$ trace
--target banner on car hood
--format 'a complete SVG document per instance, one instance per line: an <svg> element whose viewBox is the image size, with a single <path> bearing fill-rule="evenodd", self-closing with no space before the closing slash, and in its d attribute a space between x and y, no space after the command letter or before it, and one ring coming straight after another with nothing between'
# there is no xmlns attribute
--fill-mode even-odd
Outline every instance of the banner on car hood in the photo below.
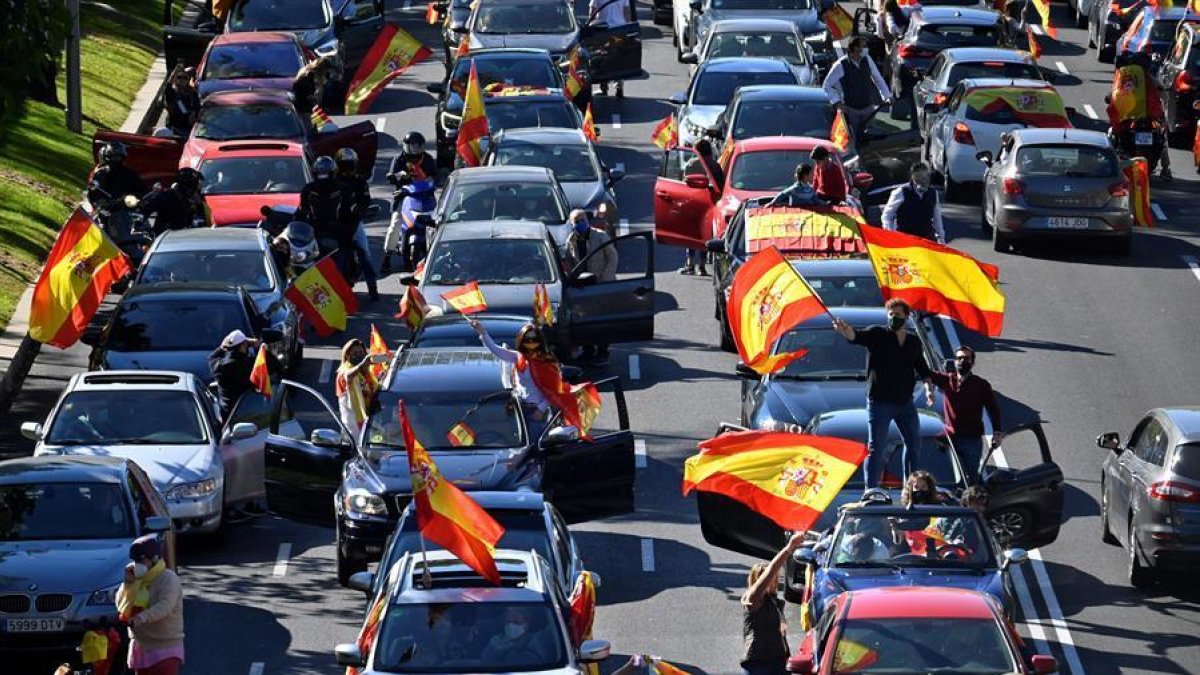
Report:
<svg viewBox="0 0 1200 675"><path fill-rule="evenodd" d="M845 206L814 206L805 208L783 207L751 209L747 211L747 251L752 254L773 246L786 254L834 254L841 255L867 252L862 240L860 227L864 222L862 215L856 208Z"/></svg>
<svg viewBox="0 0 1200 675"><path fill-rule="evenodd" d="M1044 89L1013 87L997 87L975 90L967 94L965 104L986 116L1008 110L1019 122L1037 127L1050 128L1064 128L1070 126L1062 99L1057 92L1050 89Z"/></svg>

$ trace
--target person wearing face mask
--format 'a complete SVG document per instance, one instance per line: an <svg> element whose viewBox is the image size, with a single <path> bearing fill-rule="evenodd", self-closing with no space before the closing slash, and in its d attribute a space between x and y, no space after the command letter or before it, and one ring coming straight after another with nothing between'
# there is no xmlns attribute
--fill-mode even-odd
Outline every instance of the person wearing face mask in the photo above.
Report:
<svg viewBox="0 0 1200 675"><path fill-rule="evenodd" d="M369 367L374 361L368 357L367 348L361 340L354 338L346 342L341 353L341 360L335 380L335 391L338 401L340 418L347 429L356 439L359 435L362 425L368 418L374 398L380 386Z"/></svg>
<svg viewBox="0 0 1200 675"><path fill-rule="evenodd" d="M167 567L163 557L162 546L156 535L146 535L135 540L130 547L130 563L126 566L124 579L116 594L116 603L121 622L128 625L130 640L127 666L137 675L177 675L184 660L184 636L183 597L181 583L175 572Z"/></svg>
<svg viewBox="0 0 1200 675"><path fill-rule="evenodd" d="M983 450L983 413L986 409L993 428L992 447L998 445L1002 438L1000 410L993 388L987 380L972 373L977 354L970 347L962 346L956 350L954 360L954 372L932 372L926 387L927 404L933 405L933 385L943 392L943 412L946 430L967 474L968 483L977 483L980 478L979 471Z"/></svg>
<svg viewBox="0 0 1200 675"><path fill-rule="evenodd" d="M886 105L892 97L890 88L867 53L867 42L864 36L855 36L849 42L846 55L836 61L821 84L831 104L842 111L850 128L853 139L857 142L866 123L874 113L876 101L881 105Z"/></svg>
<svg viewBox="0 0 1200 675"><path fill-rule="evenodd" d="M882 224L884 229L906 233L939 243L944 244L946 240L943 224L940 201L935 190L931 189L931 175L929 167L923 163L917 163L912 166L910 173L910 182L893 190L882 212Z"/></svg>
<svg viewBox="0 0 1200 675"><path fill-rule="evenodd" d="M866 488L878 487L890 455L887 445L888 432L892 423L896 424L904 443L902 462L906 474L917 463L920 444L919 418L913 399L913 392L918 378L928 383L932 373L925 360L923 350L917 337L909 335L906 324L912 308L904 301L895 297L886 303L888 325L855 329L841 319L834 319L832 327L848 340L867 349L867 385L868 455L863 464Z"/></svg>
<svg viewBox="0 0 1200 675"><path fill-rule="evenodd" d="M786 672L786 662L790 653L787 641L784 602L777 594L780 575L788 559L804 542L804 532L793 535L768 564L756 563L749 572L747 588L741 599L743 614L743 649L741 665L743 675L782 675Z"/></svg>
<svg viewBox="0 0 1200 675"><path fill-rule="evenodd" d="M595 275L598 283L615 281L618 264L618 254L615 246L603 246L612 239L605 230L592 226L585 211L577 209L572 211L569 218L572 228L566 239L567 263L573 268L586 260L586 271ZM597 366L607 365L609 356L607 342L583 345L582 360Z"/></svg>
<svg viewBox="0 0 1200 675"><path fill-rule="evenodd" d="M217 386L217 391L222 422L226 420L241 396L251 389L250 377L256 352L251 351L258 345L258 341L248 337L240 330L234 330L225 337L220 345L208 356L208 364Z"/></svg>
<svg viewBox="0 0 1200 675"><path fill-rule="evenodd" d="M490 639L481 656L482 661L490 665L503 665L513 663L540 662L544 656L537 630L532 625L532 614L528 608L517 605L507 607L505 614L505 621L502 634L495 635Z"/></svg>

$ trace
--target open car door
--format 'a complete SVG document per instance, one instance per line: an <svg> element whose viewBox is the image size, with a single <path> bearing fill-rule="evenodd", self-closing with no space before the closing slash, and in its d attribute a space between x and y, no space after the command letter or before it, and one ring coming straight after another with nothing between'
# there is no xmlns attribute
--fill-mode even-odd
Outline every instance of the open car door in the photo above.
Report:
<svg viewBox="0 0 1200 675"><path fill-rule="evenodd" d="M158 182L168 185L175 180L184 144L183 140L176 138L162 138L108 130L97 130L93 138L93 157L96 164L100 163L99 154L106 143L117 140L126 146L128 154L125 164L139 174L142 179L148 186Z"/></svg>
<svg viewBox="0 0 1200 675"><path fill-rule="evenodd" d="M642 68L642 43L640 25L636 22L612 27L603 24L592 23L582 27L580 31L580 42L590 55L588 65L591 82L596 84L618 80L641 79L648 77Z"/></svg>
<svg viewBox="0 0 1200 675"><path fill-rule="evenodd" d="M910 120L893 118L891 107L884 107L866 123L863 137L857 144L858 162L855 170L872 174L874 180L869 191L861 196L864 204L878 204L886 201L892 189L909 181L911 165L920 161L922 142L920 133Z"/></svg>
<svg viewBox="0 0 1200 675"><path fill-rule="evenodd" d="M309 146L315 158L324 155L332 157L340 148L349 147L357 153L359 161L358 167L360 175L370 177L374 171L374 166L378 150L378 135L373 122L364 121L328 132L319 132L313 131L309 137ZM303 117L305 111L300 111Z"/></svg>
<svg viewBox="0 0 1200 675"><path fill-rule="evenodd" d="M334 518L333 497L340 483L343 464L354 455L356 442L342 424L336 412L318 392L300 383L283 379L274 395L268 434L265 440L265 478L268 503L272 511L291 518L328 524Z"/></svg>
<svg viewBox="0 0 1200 675"><path fill-rule="evenodd" d="M225 499L227 505L263 498L264 472L264 450L273 409L271 400L254 390L249 390L237 402L220 432L219 452L226 470L225 479ZM245 424L254 425L254 432L243 436L242 431L249 431Z"/></svg>
<svg viewBox="0 0 1200 675"><path fill-rule="evenodd" d="M1064 498L1063 484L1064 478L1060 467L1052 460L1046 438L1040 423L1035 422L1018 428L1004 435L999 448L986 454L981 476L990 496L987 514L989 524L1001 543L1009 547L1017 546L1031 549L1046 545L1056 540L1062 521Z"/></svg>
<svg viewBox="0 0 1200 675"><path fill-rule="evenodd" d="M172 26L163 27L163 46L166 69L169 74L178 65L185 67L194 67L199 65L209 45L216 36L215 31Z"/></svg>
<svg viewBox="0 0 1200 675"><path fill-rule="evenodd" d="M654 269L654 245L650 232L637 232L613 239L595 248L567 274L564 283L564 294L568 310L567 328L575 344L587 344L597 340L610 344L652 340L654 331L655 288ZM589 262L599 254L615 252L617 256L617 269L614 279L605 281L587 273Z"/></svg>
<svg viewBox="0 0 1200 675"><path fill-rule="evenodd" d="M555 417L539 441L540 449L544 454L543 490L568 523L575 523L633 512L636 465L633 435L629 428L628 411L619 377L611 377L594 383L601 392L602 408L590 431L593 440L578 440L565 434L570 428L557 426L562 424L561 415Z"/></svg>
<svg viewBox="0 0 1200 675"><path fill-rule="evenodd" d="M698 490L694 493L703 536L706 542L720 548L768 560L778 553L786 542L786 532L768 518L755 512L743 504L724 495Z"/></svg>
<svg viewBox="0 0 1200 675"><path fill-rule="evenodd" d="M695 152L689 148L674 148L664 152L659 175L655 182L654 193L655 238L658 243L703 250L707 241L714 235L707 230L707 214L715 204L718 197L715 182Z"/></svg>

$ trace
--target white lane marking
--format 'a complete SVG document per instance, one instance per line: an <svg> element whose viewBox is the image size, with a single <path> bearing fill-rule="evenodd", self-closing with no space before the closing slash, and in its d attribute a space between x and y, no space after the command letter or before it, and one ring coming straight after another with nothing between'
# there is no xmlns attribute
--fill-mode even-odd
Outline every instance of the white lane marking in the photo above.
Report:
<svg viewBox="0 0 1200 675"><path fill-rule="evenodd" d="M1155 216L1156 220L1167 221L1168 219L1165 214L1162 210L1157 203L1151 203L1151 209Z"/></svg>
<svg viewBox="0 0 1200 675"><path fill-rule="evenodd" d="M635 354L631 354L629 357L629 377L633 380L639 380L641 376L639 355Z"/></svg>
<svg viewBox="0 0 1200 675"><path fill-rule="evenodd" d="M622 127L621 118L620 114L613 113L612 117L612 121L611 125L613 129L621 129Z"/></svg>
<svg viewBox="0 0 1200 675"><path fill-rule="evenodd" d="M285 576L292 547L291 543L281 543L279 546L276 560L274 565L273 572L273 577L281 577Z"/></svg>
<svg viewBox="0 0 1200 675"><path fill-rule="evenodd" d="M625 171L625 164L622 162L616 162L613 166L613 170L622 172L623 174Z"/></svg>
<svg viewBox="0 0 1200 675"><path fill-rule="evenodd" d="M1039 550L1031 550L1029 554L1034 573L1049 611L1050 620L1072 673L1083 675L1084 671L1071 635L1052 585L1042 557Z"/></svg>
<svg viewBox="0 0 1200 675"><path fill-rule="evenodd" d="M630 232L630 222L626 219L620 219L618 225L617 232L618 236L623 236Z"/></svg>
<svg viewBox="0 0 1200 675"><path fill-rule="evenodd" d="M1020 607L1031 637L1037 645L1037 653L1050 654L1050 649L1046 634L1042 625L1036 614L1036 610L1023 573L1018 566L1011 566L1009 570Z"/></svg>
<svg viewBox="0 0 1200 675"><path fill-rule="evenodd" d="M1182 258L1191 270L1194 276L1200 281L1200 262L1195 257L1189 256L1182 256Z"/></svg>
<svg viewBox="0 0 1200 675"><path fill-rule="evenodd" d="M1097 114L1094 108L1089 104L1084 104L1084 109L1089 118L1095 119L1099 119Z"/></svg>
<svg viewBox="0 0 1200 675"><path fill-rule="evenodd" d="M634 443L635 455L635 464L636 468L647 468L647 463L646 444L645 440L639 439L635 439Z"/></svg>
<svg viewBox="0 0 1200 675"><path fill-rule="evenodd" d="M250 666L249 671L249 675L263 675L265 664L262 662L253 662Z"/></svg>
<svg viewBox="0 0 1200 675"><path fill-rule="evenodd" d="M1057 61L1056 64L1057 69L1064 75L1068 75L1070 74L1065 64L1061 61Z"/></svg>
<svg viewBox="0 0 1200 675"><path fill-rule="evenodd" d="M375 126L377 133L383 133L385 130L387 122L387 117L378 117L375 123Z"/></svg>
<svg viewBox="0 0 1200 675"><path fill-rule="evenodd" d="M326 384L329 382L332 372L332 361L327 359L323 360L319 377L319 383Z"/></svg>
<svg viewBox="0 0 1200 675"><path fill-rule="evenodd" d="M655 572L654 543L652 539L641 539L641 547L642 567L644 572Z"/></svg>

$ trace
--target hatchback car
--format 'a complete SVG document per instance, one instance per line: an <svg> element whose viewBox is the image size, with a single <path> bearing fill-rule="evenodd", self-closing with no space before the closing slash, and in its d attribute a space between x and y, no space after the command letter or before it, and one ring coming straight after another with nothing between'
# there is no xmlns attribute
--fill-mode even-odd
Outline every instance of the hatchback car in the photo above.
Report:
<svg viewBox="0 0 1200 675"><path fill-rule="evenodd" d="M675 116L678 124L680 145L690 146L700 139L715 122L718 115L724 111L739 87L768 84L801 84L789 64L775 59L755 58L717 58L705 62L698 67L686 92L680 92L670 97L670 102L678 106Z"/></svg>
<svg viewBox="0 0 1200 675"><path fill-rule="evenodd" d="M1200 407L1152 409L1141 419L1125 443L1116 432L1101 434L1096 443L1107 452L1101 468L1101 533L1105 543L1124 545L1128 552L1127 576L1132 587L1146 587L1169 570L1194 571L1200 567Z"/></svg>
<svg viewBox="0 0 1200 675"><path fill-rule="evenodd" d="M824 90L818 87L783 85L756 85L739 88L724 111L719 114L707 135L714 137L722 148L732 142L767 136L786 136L805 137L829 140L834 114Z"/></svg>
<svg viewBox="0 0 1200 675"><path fill-rule="evenodd" d="M1027 241L1041 236L1103 238L1112 242L1118 253L1128 255L1132 242L1132 221L1129 184L1120 167L1120 160L1105 133L1073 129L1019 129L1005 136L995 160L987 151L979 152L985 168L981 221L985 232L991 229L995 251L1006 251L1014 241Z"/></svg>
<svg viewBox="0 0 1200 675"><path fill-rule="evenodd" d="M714 58L743 57L756 57L780 59L792 65L801 84L814 84L817 79L817 68L814 62L811 49L794 23L780 19L732 19L719 21L712 25L703 42L692 52L683 56L682 62L695 65Z"/></svg>
<svg viewBox="0 0 1200 675"><path fill-rule="evenodd" d="M450 347L476 347L480 345L479 337L467 322L465 316L457 313L438 315L434 313L427 316L421 324L402 345L400 349L440 349ZM492 312L474 313L471 318L479 322L499 344L516 344L515 338L520 329L531 320L528 314L503 314Z"/></svg>
<svg viewBox="0 0 1200 675"><path fill-rule="evenodd" d="M196 71L196 87L201 98L218 91L241 89L269 89L290 90L296 75L308 60L302 44L294 33L282 32L251 32L221 34L210 43Z"/></svg>
<svg viewBox="0 0 1200 675"><path fill-rule="evenodd" d="M438 227L469 221L507 220L541 222L549 230L560 247L564 245L569 228L568 221L569 210L566 196L553 171L545 166L502 166L474 167L458 169L450 175L434 212L434 220Z"/></svg>
<svg viewBox="0 0 1200 675"><path fill-rule="evenodd" d="M234 141L206 148L201 155L195 167L206 177L202 189L214 226L234 226L255 227L261 217L261 208L282 206L299 207L300 191L313 179L303 144L292 142Z"/></svg>
<svg viewBox="0 0 1200 675"><path fill-rule="evenodd" d="M924 76L916 85L913 92L914 104L919 128L925 133L931 120L946 104L955 86L964 79L990 77L1037 80L1045 79L1041 70L1028 52L1005 48L960 47L943 50L934 58Z"/></svg>
<svg viewBox="0 0 1200 675"><path fill-rule="evenodd" d="M564 97L560 91L537 91L503 93L486 97L485 110L488 125L489 135L481 140L481 146L484 151L489 147L494 134L510 129L536 128L578 130L582 128L583 119L577 107ZM456 166L461 166L461 158L456 156Z"/></svg>
<svg viewBox="0 0 1200 675"><path fill-rule="evenodd" d="M1194 142L1197 114L1197 94L1200 90L1200 47L1197 43L1200 33L1195 24L1183 23L1179 27L1173 47L1163 61L1156 76L1164 108L1171 147L1180 148L1191 148Z"/></svg>
<svg viewBox="0 0 1200 675"><path fill-rule="evenodd" d="M137 462L148 474L152 483L165 497L176 530L209 533L221 528L224 509L263 498L261 447L241 442L251 438L259 431L252 423L221 425L218 404L210 391L193 374L138 370L75 374L43 423L23 423L21 432L36 443L34 455L88 455L124 457Z"/></svg>
<svg viewBox="0 0 1200 675"><path fill-rule="evenodd" d="M1153 58L1160 60L1166 57L1173 47L1179 25L1183 22L1200 20L1200 16L1190 11L1187 5L1168 8L1144 7L1133 20L1117 42L1114 59L1123 56L1127 56L1141 52L1149 53Z"/></svg>

